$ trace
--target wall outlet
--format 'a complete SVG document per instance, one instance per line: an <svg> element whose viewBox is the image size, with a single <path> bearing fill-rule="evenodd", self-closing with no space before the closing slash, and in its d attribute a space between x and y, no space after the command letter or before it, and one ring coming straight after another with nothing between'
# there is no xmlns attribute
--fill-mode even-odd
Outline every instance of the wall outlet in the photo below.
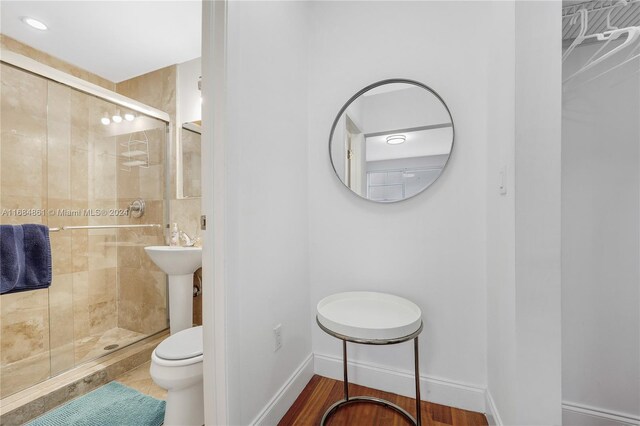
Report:
<svg viewBox="0 0 640 426"><path fill-rule="evenodd" d="M282 347L282 326L283 325L279 324L273 328L274 340L274 352L278 350Z"/></svg>

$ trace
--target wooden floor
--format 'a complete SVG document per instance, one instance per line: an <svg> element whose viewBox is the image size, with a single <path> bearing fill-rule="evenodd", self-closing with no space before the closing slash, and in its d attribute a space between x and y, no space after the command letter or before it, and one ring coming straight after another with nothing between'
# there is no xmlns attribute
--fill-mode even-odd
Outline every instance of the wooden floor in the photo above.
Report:
<svg viewBox="0 0 640 426"><path fill-rule="evenodd" d="M319 376L315 374L306 387L280 422L278 426L301 425L317 426L328 407L343 397L343 382ZM404 418L393 411L373 404L362 404L358 403L342 408L329 419L326 426L403 426L409 424ZM486 418L483 414L458 409L423 401L421 405L422 419L422 426L440 426L444 425L459 426L484 426L488 424ZM355 396L366 395L386 399L398 405L413 414L415 409L414 399L357 385L349 384L349 394Z"/></svg>

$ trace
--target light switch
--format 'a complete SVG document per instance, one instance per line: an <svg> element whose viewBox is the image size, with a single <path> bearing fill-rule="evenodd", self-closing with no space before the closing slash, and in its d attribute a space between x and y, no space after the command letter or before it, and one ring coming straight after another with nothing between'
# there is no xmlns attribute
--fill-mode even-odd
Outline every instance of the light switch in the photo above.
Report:
<svg viewBox="0 0 640 426"><path fill-rule="evenodd" d="M502 196L507 194L507 175L506 166L504 166L500 169L499 174L499 178L498 182L499 188L499 192Z"/></svg>

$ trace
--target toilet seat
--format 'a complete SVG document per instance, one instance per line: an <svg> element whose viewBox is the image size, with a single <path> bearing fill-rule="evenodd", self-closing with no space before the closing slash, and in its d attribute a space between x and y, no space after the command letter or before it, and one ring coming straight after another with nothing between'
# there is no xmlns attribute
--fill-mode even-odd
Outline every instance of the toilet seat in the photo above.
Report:
<svg viewBox="0 0 640 426"><path fill-rule="evenodd" d="M198 326L181 331L167 338L156 347L152 354L152 360L159 365L168 366L182 366L194 364L202 362L203 356L202 326Z"/></svg>

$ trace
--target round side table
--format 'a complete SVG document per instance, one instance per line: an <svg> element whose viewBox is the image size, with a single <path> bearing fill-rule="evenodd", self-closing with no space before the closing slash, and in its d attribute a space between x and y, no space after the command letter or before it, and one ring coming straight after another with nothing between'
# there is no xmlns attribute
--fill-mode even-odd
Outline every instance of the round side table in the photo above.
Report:
<svg viewBox="0 0 640 426"><path fill-rule="evenodd" d="M344 406L354 403L373 403L394 410L416 426L421 426L419 360L418 336L423 328L420 308L409 300L389 294L373 292L347 292L331 295L318 302L316 321L323 331L343 341L343 355L344 397L329 407L323 416L320 425L324 426L327 419ZM378 398L363 396L350 396L348 387L347 350L347 342L371 345L387 345L405 342L414 339L414 366L416 393L416 417L392 402Z"/></svg>

